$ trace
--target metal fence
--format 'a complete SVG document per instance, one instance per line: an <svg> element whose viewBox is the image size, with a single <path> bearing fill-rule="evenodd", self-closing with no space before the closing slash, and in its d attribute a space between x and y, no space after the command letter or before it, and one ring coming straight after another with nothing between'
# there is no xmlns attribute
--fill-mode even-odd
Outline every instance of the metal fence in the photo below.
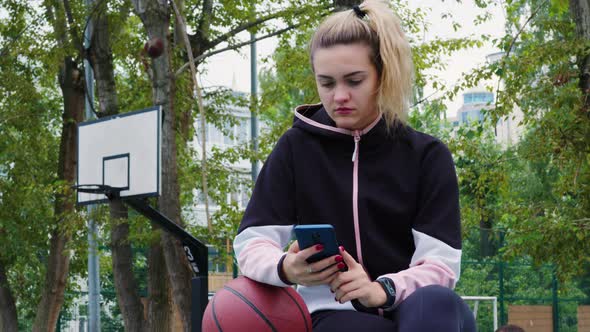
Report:
<svg viewBox="0 0 590 332"><path fill-rule="evenodd" d="M462 275L456 289L461 296L488 296L497 298L497 315L500 326L509 323L516 323L526 329L532 330L532 325L535 325L535 330L539 331L539 326L544 325L548 331L561 332L570 332L578 331L580 308L590 304L590 299L580 286L580 281L571 281L562 285L558 280L555 268L551 265L535 266L527 261L517 262L506 262L494 260L481 260L479 261L463 261L462 266ZM479 331L495 331L493 324L495 311L491 302L487 306L479 307L477 321Z"/></svg>

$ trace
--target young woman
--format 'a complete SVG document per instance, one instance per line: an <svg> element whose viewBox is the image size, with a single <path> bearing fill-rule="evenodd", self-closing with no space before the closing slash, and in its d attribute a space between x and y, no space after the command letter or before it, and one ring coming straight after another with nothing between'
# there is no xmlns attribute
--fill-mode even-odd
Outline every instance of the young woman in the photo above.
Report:
<svg viewBox="0 0 590 332"><path fill-rule="evenodd" d="M452 157L445 145L435 138L411 129L404 122L409 103L413 70L410 48L397 18L384 2L367 0L361 5L328 17L319 27L310 43L310 56L321 104L300 106L295 111L294 125L280 139L261 171L235 240L234 247L242 274L254 280L278 286L298 285L297 289L311 312L315 331L476 331L473 316L463 301L451 290L459 278L461 251L460 223L457 181ZM305 259L322 250L322 245L301 250L296 240L286 251L294 224L332 223L342 246L339 254L311 264ZM349 269L345 272L339 272L344 263Z"/></svg>

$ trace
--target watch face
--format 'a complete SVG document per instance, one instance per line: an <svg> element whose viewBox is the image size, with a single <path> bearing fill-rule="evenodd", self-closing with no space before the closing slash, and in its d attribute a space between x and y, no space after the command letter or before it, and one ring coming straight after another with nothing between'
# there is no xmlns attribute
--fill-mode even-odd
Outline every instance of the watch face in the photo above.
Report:
<svg viewBox="0 0 590 332"><path fill-rule="evenodd" d="M394 282L390 279L385 277L377 280L381 285L386 293L387 297L386 303L380 308L385 309L391 309L396 299L396 291Z"/></svg>
<svg viewBox="0 0 590 332"><path fill-rule="evenodd" d="M379 279L382 281L382 285L383 285L385 289L388 294L395 297L396 293L395 286L392 280L388 278Z"/></svg>

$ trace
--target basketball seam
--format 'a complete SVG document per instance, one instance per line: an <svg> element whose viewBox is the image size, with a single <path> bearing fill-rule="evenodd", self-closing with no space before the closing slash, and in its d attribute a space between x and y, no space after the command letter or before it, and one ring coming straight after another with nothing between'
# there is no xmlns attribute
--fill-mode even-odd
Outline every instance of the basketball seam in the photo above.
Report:
<svg viewBox="0 0 590 332"><path fill-rule="evenodd" d="M218 320L216 316L215 305L215 296L212 300L211 306L212 310L212 315L215 323L218 328L219 332L223 332L223 331Z"/></svg>
<svg viewBox="0 0 590 332"><path fill-rule="evenodd" d="M224 286L223 288L226 289L241 299L257 313L269 326L272 330L274 332L278 332L276 328L273 325L256 306L245 297L237 291L232 288L228 286Z"/></svg>
<svg viewBox="0 0 590 332"><path fill-rule="evenodd" d="M301 308L299 304L296 300L285 288L281 288L282 291L284 292L293 300L300 312L303 317L305 323L306 331L307 332L309 332L308 326L308 322L302 308Z"/></svg>

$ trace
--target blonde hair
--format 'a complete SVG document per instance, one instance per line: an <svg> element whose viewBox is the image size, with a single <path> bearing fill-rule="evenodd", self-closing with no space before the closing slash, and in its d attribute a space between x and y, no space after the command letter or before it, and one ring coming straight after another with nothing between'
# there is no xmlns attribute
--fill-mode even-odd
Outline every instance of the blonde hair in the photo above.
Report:
<svg viewBox="0 0 590 332"><path fill-rule="evenodd" d="M384 116L389 128L397 122L405 123L407 112L409 108L412 89L413 66L410 46L401 27L400 20L385 2L377 0L366 0L358 7L365 14L362 18L357 15L353 9L343 11L332 14L323 21L312 37L310 44L310 59L313 67L313 57L316 50L320 48L328 48L335 45L360 43L369 46L371 50L371 60L379 75L379 89L377 93L377 103L379 110Z"/></svg>

